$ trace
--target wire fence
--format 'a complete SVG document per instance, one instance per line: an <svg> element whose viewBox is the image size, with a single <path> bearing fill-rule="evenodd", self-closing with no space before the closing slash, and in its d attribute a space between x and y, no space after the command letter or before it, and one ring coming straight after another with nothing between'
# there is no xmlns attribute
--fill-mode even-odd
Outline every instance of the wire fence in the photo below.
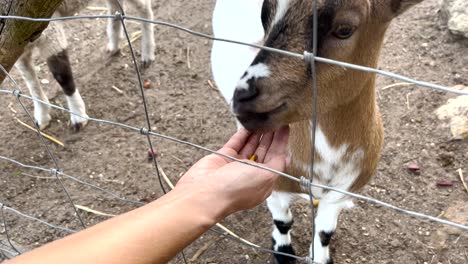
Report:
<svg viewBox="0 0 468 264"><path fill-rule="evenodd" d="M138 133L146 137L150 150L154 152L152 138L159 138L195 148L213 154L222 156L230 160L272 172L296 182L309 191L314 187L336 192L358 199L373 203L411 216L458 228L468 232L468 226L421 213L409 210L369 197L313 182L305 177L300 178L253 163L228 156L206 147L153 131L148 113L148 108L140 72L132 44L129 37L125 21L131 20L143 23L151 23L169 27L200 37L216 41L222 41L257 48L303 60L308 64L315 65L316 62L320 62L372 73L411 83L423 87L446 92L463 95L468 95L468 91L457 90L451 88L414 79L390 72L315 56L313 51L300 54L268 47L232 40L218 38L171 23L158 20L152 20L126 15L121 7L121 12L111 15L96 15L46 18L36 18L13 16L0 16L0 19L14 19L43 22L85 19L115 19L121 21L131 54L138 83L138 89L141 95L145 118L145 123L141 128L113 121L84 116L75 113L66 108L23 94L21 88L1 64L0 69L16 87L12 90L0 89L0 94L14 96L21 107L35 126L40 141L54 165L53 169L39 166L26 164L8 157L0 156L0 160L14 164L20 167L50 173L59 183L82 227L86 227L80 215L76 205L70 196L62 180L69 180L103 193L119 201L140 206L146 204L142 202L125 198L103 188L63 172L54 154L51 150L30 113L24 105L22 99L31 100L91 121L120 128ZM0 251L14 256L22 254L13 244L10 239L5 213L10 213L66 233L74 233L78 231L50 223L33 216L28 215L8 205L4 201L0 201L2 221L8 244L0 244ZM316 263L311 256L302 257L275 251L260 247L225 231L221 231L217 228L211 228L212 232L263 252L287 256L308 263ZM155 172L163 192L166 193L157 158L153 158ZM182 253L183 260L187 262L184 254Z"/></svg>

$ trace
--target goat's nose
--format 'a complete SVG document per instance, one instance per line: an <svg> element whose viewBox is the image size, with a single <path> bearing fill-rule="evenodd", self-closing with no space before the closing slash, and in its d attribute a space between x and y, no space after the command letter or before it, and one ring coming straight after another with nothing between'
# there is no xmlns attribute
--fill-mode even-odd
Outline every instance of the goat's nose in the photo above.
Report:
<svg viewBox="0 0 468 264"><path fill-rule="evenodd" d="M241 87L236 88L235 92L234 93L234 101L237 102L245 102L250 101L257 97L259 93L257 88L254 86L250 86L250 87L246 89L244 88L239 88Z"/></svg>

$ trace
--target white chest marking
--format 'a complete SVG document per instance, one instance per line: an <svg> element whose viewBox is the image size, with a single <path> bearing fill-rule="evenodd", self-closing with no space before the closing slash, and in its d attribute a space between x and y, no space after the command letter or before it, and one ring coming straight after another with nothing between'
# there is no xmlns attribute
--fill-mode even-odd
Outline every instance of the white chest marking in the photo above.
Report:
<svg viewBox="0 0 468 264"><path fill-rule="evenodd" d="M336 148L330 145L323 131L318 127L317 129L315 142L316 154L320 156L320 161L314 164L314 177L313 182L344 190L348 190L352 185L361 172L360 165L365 153L361 150L355 151L347 155L348 145L344 144ZM308 162L302 164L298 164L300 169L308 176L310 175L311 166ZM311 188L315 197L320 198L324 195L323 189L315 187ZM331 192L326 196L333 200L343 198L342 194L335 192ZM291 153L293 160L295 155Z"/></svg>

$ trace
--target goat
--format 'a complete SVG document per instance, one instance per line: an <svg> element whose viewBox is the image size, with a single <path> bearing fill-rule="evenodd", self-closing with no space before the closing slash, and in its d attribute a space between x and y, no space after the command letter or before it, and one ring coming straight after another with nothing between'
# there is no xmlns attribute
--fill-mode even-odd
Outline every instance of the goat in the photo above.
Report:
<svg viewBox="0 0 468 264"><path fill-rule="evenodd" d="M34 48L38 48L40 55L46 59L48 67L56 80L60 85L66 96L67 102L70 110L82 116L82 117L71 114L70 119L72 127L76 130L78 130L87 124L87 117L85 104L75 84L67 50L68 45L62 24L59 22L51 22L38 39L26 46L24 52L20 57L15 65L21 73L32 96L46 102L49 102L37 78L32 59L32 53ZM144 67L148 67L155 58L154 52L155 46L153 25L145 22L142 26L142 63ZM107 26L108 43L107 50L112 55L118 53L119 49L118 45L119 37L122 33L122 26L120 20L109 19ZM53 17L72 16L88 5L91 0L65 0L59 6ZM34 101L34 117L40 129L45 129L49 124L51 119L50 112L50 107L45 104ZM129 2L136 8L139 15L148 19L153 19L153 13L151 7L151 0L130 0ZM107 0L108 13L112 15L116 12L120 10L117 0ZM120 0L122 4L124 0Z"/></svg>
<svg viewBox="0 0 468 264"><path fill-rule="evenodd" d="M271 131L285 125L290 125L289 154L292 160L285 172L298 177L303 176L310 177L311 162L312 116L312 97L317 96L317 120L313 182L353 192L359 191L369 182L377 167L383 143L383 127L375 96L375 74L348 69L324 63L316 63L316 79L318 86L318 94L313 94L310 66L294 58L262 50L244 57L244 62L231 64L230 59L242 60L241 56L248 53L249 47L238 47L244 50L237 55L229 43L223 51L212 48L218 58L212 58L214 78L227 101L232 101L232 110L241 125L252 131ZM318 8L317 56L375 68L386 30L391 20L421 0L321 0L317 2ZM260 14L264 32L262 40L265 46L301 53L312 50L313 36L313 0L264 0ZM339 214L342 209L352 206L351 198L342 194L313 187L312 192L315 199L320 199L315 220L314 247L309 249L316 263L333 263L329 250L329 243L336 229ZM307 197L296 182L281 177L276 184L274 192L266 201L274 221L273 234L273 249L280 252L294 254L290 234L293 218L289 207L294 197ZM259 20L253 16L240 16L221 14L221 10L237 15L247 9L256 10L258 4L254 1L234 9L238 0L218 0L213 18L214 37L234 37L242 34L259 36L256 27ZM293 263L294 259L275 253L275 263ZM222 26L237 32L225 32L226 36L219 34L217 28ZM232 68L233 76L240 77L235 84L226 76ZM235 67L243 63L251 65L244 70ZM232 6L223 10L220 5Z"/></svg>

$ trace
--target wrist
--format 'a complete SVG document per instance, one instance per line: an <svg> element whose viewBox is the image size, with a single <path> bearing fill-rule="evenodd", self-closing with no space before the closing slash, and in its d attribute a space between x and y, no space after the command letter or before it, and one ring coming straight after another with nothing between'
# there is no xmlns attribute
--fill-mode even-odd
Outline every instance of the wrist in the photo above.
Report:
<svg viewBox="0 0 468 264"><path fill-rule="evenodd" d="M207 189L192 188L192 186L185 186L177 186L167 195L177 197L181 204L181 208L174 208L174 210L188 210L192 214L196 214L205 225L211 227L223 219L230 214L230 204L225 197L221 197L215 193Z"/></svg>

